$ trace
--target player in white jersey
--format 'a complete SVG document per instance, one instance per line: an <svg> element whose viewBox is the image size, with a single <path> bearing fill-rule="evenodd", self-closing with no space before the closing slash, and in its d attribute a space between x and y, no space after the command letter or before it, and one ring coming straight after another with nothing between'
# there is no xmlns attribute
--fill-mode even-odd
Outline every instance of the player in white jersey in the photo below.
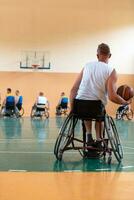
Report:
<svg viewBox="0 0 134 200"><path fill-rule="evenodd" d="M39 92L39 95L36 100L35 104L37 107L37 108L45 106L43 107L46 107L48 110L49 108L49 103L46 97L45 97L43 92Z"/></svg>
<svg viewBox="0 0 134 200"><path fill-rule="evenodd" d="M95 124L96 134L96 147L101 146L101 142L100 126L101 128L101 133L103 129L103 123L99 121L100 117L104 117L105 113L105 106L107 103L107 96L113 103L124 105L129 103L119 96L116 92L116 87L117 77L116 70L108 65L109 58L111 57L110 47L106 44L103 43L98 46L97 53L97 55L98 61L94 62L87 63L79 75L71 90L70 97L71 110L75 113L83 118L86 130L86 139L89 144L90 145L94 144L94 141L92 137L92 122L91 120L87 120L85 119L93 118L98 119Z"/></svg>

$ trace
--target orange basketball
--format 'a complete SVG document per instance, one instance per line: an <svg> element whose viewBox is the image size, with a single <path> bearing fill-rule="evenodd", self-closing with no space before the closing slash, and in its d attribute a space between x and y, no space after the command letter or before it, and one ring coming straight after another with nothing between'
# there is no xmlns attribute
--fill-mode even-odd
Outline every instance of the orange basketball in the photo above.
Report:
<svg viewBox="0 0 134 200"><path fill-rule="evenodd" d="M134 96L134 89L133 88L128 86L129 85L124 85L120 86L117 90L117 94L123 98L123 99L127 101L128 100Z"/></svg>

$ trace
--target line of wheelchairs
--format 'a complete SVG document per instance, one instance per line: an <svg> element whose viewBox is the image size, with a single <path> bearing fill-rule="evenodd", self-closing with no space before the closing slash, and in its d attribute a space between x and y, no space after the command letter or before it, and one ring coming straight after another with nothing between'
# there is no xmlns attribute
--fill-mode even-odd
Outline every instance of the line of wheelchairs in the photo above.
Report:
<svg viewBox="0 0 134 200"><path fill-rule="evenodd" d="M9 117L13 118L14 117L18 118L23 116L24 114L24 107L23 109L22 105L15 106L14 104L7 104L9 105L2 106L0 112L0 117ZM45 118L49 118L49 112L47 107L44 106L46 105L36 104L38 105L34 105L31 110L31 114L30 115L32 119L35 118L41 118L41 119Z"/></svg>
<svg viewBox="0 0 134 200"><path fill-rule="evenodd" d="M73 150L77 150L83 158L102 158L107 161L108 164L111 164L112 159L112 155L113 153L115 157L119 163L120 163L123 158L123 149L120 140L118 132L114 121L112 117L107 114L106 113L102 120L100 116L100 121L104 123L103 134L101 138L101 149L99 146L99 148L93 145L89 145L86 141L86 132L84 124L84 120L90 120L95 121L99 119L86 118L86 119L81 117L76 114L72 113L70 113L65 120L59 132L59 134L56 141L54 149L54 153L57 159L57 160L61 161L63 157L64 152L66 151ZM82 132L81 137L82 138L78 137L77 130L77 126L78 122L80 123L82 127Z"/></svg>

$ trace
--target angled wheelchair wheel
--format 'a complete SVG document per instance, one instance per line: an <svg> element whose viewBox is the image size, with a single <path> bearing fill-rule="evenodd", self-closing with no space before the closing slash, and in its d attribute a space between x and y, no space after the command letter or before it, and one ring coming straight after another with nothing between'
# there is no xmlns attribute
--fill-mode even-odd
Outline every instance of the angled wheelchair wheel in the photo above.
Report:
<svg viewBox="0 0 134 200"><path fill-rule="evenodd" d="M120 113L117 112L116 115L116 119L119 120L123 119Z"/></svg>
<svg viewBox="0 0 134 200"><path fill-rule="evenodd" d="M45 118L49 118L49 111L46 109L44 114Z"/></svg>
<svg viewBox="0 0 134 200"><path fill-rule="evenodd" d="M65 149L70 143L74 133L74 129L78 120L79 119L75 118L71 113L65 120L61 128L57 139L55 145L54 149L54 153L56 157L58 160L62 160L62 155Z"/></svg>
<svg viewBox="0 0 134 200"><path fill-rule="evenodd" d="M4 107L1 107L0 113L0 117L4 117L5 113L4 111Z"/></svg>
<svg viewBox="0 0 134 200"><path fill-rule="evenodd" d="M133 110L131 109L127 111L126 112L126 117L128 120L132 120L133 118Z"/></svg>
<svg viewBox="0 0 134 200"><path fill-rule="evenodd" d="M107 115L106 114L105 121L105 125L106 131L111 147L114 154L118 162L122 162L121 161L123 157L123 151L122 147L118 133L117 129L116 128L115 124L112 118L113 117L111 117Z"/></svg>
<svg viewBox="0 0 134 200"><path fill-rule="evenodd" d="M35 117L36 108L32 107L30 117L33 118Z"/></svg>
<svg viewBox="0 0 134 200"><path fill-rule="evenodd" d="M19 112L20 116L23 116L24 114L24 109L23 106Z"/></svg>

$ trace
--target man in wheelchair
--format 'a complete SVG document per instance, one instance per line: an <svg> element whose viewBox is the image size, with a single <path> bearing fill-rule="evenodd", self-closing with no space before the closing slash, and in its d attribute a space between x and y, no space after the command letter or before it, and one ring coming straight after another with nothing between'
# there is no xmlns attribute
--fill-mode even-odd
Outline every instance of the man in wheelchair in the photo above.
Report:
<svg viewBox="0 0 134 200"><path fill-rule="evenodd" d="M15 104L18 110L20 111L22 108L23 98L20 94L20 92L21 91L17 90L15 92Z"/></svg>
<svg viewBox="0 0 134 200"><path fill-rule="evenodd" d="M43 116L47 118L49 118L49 110L48 112L49 108L49 103L46 97L45 97L43 92L39 92L39 96L38 96L34 105L32 108L31 112L31 116L32 118L35 117L40 117L42 118Z"/></svg>
<svg viewBox="0 0 134 200"><path fill-rule="evenodd" d="M62 114L67 115L68 109L68 97L66 97L64 92L62 92L61 95L58 105L56 107L56 114L57 116L62 115Z"/></svg>
<svg viewBox="0 0 134 200"><path fill-rule="evenodd" d="M133 110L131 108L131 104L127 105L122 105L119 107L118 108L116 112L116 118L117 120L121 120L125 119L132 120L133 118Z"/></svg>
<svg viewBox="0 0 134 200"><path fill-rule="evenodd" d="M98 61L92 62L87 63L78 76L71 90L70 95L70 113L64 122L59 132L55 145L54 149L54 153L57 159L61 161L64 151L71 150L78 150L82 156L90 158L99 158L103 156L105 158L106 154L108 154L108 162L110 165L112 157L111 156L113 152L118 162L122 162L121 161L123 157L123 152L118 133L113 119L105 113L105 106L107 103L107 95L111 101L117 104L124 105L130 104L131 100L126 101L122 98L116 93L116 89L117 75L115 69L110 67L108 64L109 59L111 56L109 45L103 43L98 46L97 55ZM79 120L81 120L83 127L83 132L82 139L75 136L76 129L75 128ZM95 121L95 127L96 137L93 137L92 127L93 125L92 121Z"/></svg>
<svg viewBox="0 0 134 200"><path fill-rule="evenodd" d="M11 92L12 92L11 88L7 88L7 94L3 102L2 109L2 114L3 116L7 116L11 117L14 116L19 117L19 112L16 106L15 102L15 98L12 94Z"/></svg>
<svg viewBox="0 0 134 200"><path fill-rule="evenodd" d="M84 119L84 124L86 132L86 142L89 146L93 146L99 148L101 148L101 143L103 135L103 118L105 114L105 106L107 103L107 94L108 92L108 96L111 101L118 104L125 105L129 103L129 101L126 101L118 95L117 95L116 91L116 87L117 75L115 69L110 67L108 64L109 59L111 56L110 49L108 45L103 43L98 46L97 53L97 55L98 61L94 62L91 62L87 63L79 75L76 81L71 90L70 99L71 108L72 112L82 119ZM96 136L96 140L93 139L92 132L92 120L90 119L96 119L95 124Z"/></svg>

